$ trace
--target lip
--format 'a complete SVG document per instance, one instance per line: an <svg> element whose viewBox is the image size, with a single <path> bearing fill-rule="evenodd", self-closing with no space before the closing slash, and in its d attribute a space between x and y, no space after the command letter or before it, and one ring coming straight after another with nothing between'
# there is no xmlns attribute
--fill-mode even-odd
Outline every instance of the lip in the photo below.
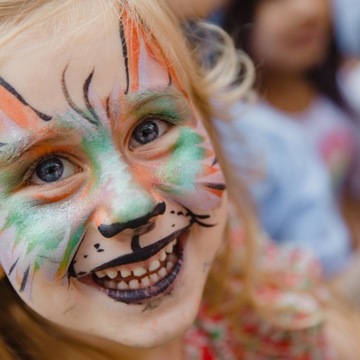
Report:
<svg viewBox="0 0 360 360"><path fill-rule="evenodd" d="M147 256L141 255L142 260L137 257L135 262L129 262L132 254L121 256L113 260L94 269L87 275L77 278L80 282L97 289L116 301L128 304L141 304L156 297L167 294L173 289L175 281L178 277L181 271L184 259L184 248L189 235L188 229L190 226L173 233L154 244L141 249L147 249ZM177 259L176 262L169 273L164 277L152 285L143 288L122 290L109 288L102 286L96 278L95 272L106 270L120 266L134 263L144 260L148 260L158 253L176 238L178 239L176 247L177 247L176 254ZM112 266L105 266L110 264Z"/></svg>
<svg viewBox="0 0 360 360"><path fill-rule="evenodd" d="M152 286L143 289L131 290L123 290L103 289L108 296L114 300L128 304L140 304L147 300L152 299L160 295L163 295L168 293L172 290L174 282L179 274L181 270L183 262L183 249L179 254L178 260L171 272L164 278Z"/></svg>

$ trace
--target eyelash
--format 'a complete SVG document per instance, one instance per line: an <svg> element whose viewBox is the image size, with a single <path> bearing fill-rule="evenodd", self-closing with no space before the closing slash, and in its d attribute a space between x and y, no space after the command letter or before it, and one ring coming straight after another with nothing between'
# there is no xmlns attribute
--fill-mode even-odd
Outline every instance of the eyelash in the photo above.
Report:
<svg viewBox="0 0 360 360"><path fill-rule="evenodd" d="M150 113L148 114L147 114L136 122L131 129L130 134L131 135L132 135L137 126L147 121L158 120L164 121L164 122L168 123L171 127L180 125L183 121L183 119L178 116L172 116L168 114L160 113Z"/></svg>
<svg viewBox="0 0 360 360"><path fill-rule="evenodd" d="M24 173L21 180L21 183L25 185L31 185L30 180L34 173L37 166L46 160L52 157L59 157L67 160L72 162L67 156L62 153L54 152L50 152L43 155L42 156L31 163ZM36 186L40 186L42 185L38 185Z"/></svg>
<svg viewBox="0 0 360 360"><path fill-rule="evenodd" d="M175 120L174 118L170 119L166 116L158 114L148 114L148 115L144 117L133 126L129 134L129 138L128 145L131 150L134 150L134 148L131 144L134 135L137 128L143 124L147 122L163 122L167 128L165 131L154 140L155 141L157 140L168 133L173 127L177 126L179 122L177 117ZM153 142L152 140L151 143ZM146 145L148 144L143 144Z"/></svg>
<svg viewBox="0 0 360 360"><path fill-rule="evenodd" d="M19 180L19 184L27 186L31 184L30 180L34 173L37 166L47 159L53 157L58 157L68 160L66 161L74 162L70 158L62 153L56 152L49 152L44 154L39 158L30 163L30 164L27 168L23 173ZM147 121L156 120L161 120L168 123L170 127L176 126L180 124L184 120L176 115L172 116L168 113L164 114L165 113L159 113L153 112L155 113L148 113L138 121L136 123L133 127L130 134L131 135L136 127L143 122Z"/></svg>

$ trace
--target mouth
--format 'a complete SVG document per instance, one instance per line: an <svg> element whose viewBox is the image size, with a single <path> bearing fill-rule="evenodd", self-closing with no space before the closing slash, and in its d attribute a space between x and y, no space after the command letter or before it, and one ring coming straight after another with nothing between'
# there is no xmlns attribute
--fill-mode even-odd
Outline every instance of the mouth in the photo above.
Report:
<svg viewBox="0 0 360 360"><path fill-rule="evenodd" d="M141 262L131 263L99 270L85 276L78 278L79 281L86 284L94 287L103 292L108 296L116 301L128 304L141 304L148 300L158 296L169 293L173 287L172 285L179 274L183 263L184 246L190 232L186 230L146 260Z"/></svg>

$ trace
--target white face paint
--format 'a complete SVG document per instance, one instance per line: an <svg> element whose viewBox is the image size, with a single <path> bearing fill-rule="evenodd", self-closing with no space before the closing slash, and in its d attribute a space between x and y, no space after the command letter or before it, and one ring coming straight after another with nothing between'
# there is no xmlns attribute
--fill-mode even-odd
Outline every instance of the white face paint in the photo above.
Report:
<svg viewBox="0 0 360 360"><path fill-rule="evenodd" d="M208 137L173 72L162 59L155 59L151 49L157 44L145 44L142 30L134 31L131 21L125 14L120 25L115 13L112 19L107 19L108 28L100 35L89 32L83 33L65 50L43 49L26 58L26 62L14 56L0 66L0 219L0 261L15 289L29 306L46 318L74 330L114 340L123 345L140 347L157 346L182 333L192 322L199 306L208 271L221 244L227 208L223 177ZM43 39L34 38L25 45L37 47Z"/></svg>

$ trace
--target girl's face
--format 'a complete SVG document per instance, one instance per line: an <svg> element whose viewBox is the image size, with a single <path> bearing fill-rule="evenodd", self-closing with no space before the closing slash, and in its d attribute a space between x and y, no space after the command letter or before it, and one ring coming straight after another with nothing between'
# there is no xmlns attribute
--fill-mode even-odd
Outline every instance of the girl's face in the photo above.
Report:
<svg viewBox="0 0 360 360"><path fill-rule="evenodd" d="M43 46L53 34L41 31L19 43L19 48L30 48L26 56L9 56L0 65L0 261L14 288L27 304L44 317L69 328L111 339L128 346L145 347L158 345L182 333L193 320L200 302L207 274L221 243L226 214L226 200L223 177L207 134L191 101L182 89L181 81L155 44L144 43L145 30L135 28L125 13L120 22L115 13L106 24L93 22L93 30L80 33L66 46Z"/></svg>
<svg viewBox="0 0 360 360"><path fill-rule="evenodd" d="M255 59L266 69L284 72L300 72L305 71L314 66L323 60L328 50L330 39L330 8L328 0L260 0L256 8L253 28L250 41L251 45L251 50Z"/></svg>

